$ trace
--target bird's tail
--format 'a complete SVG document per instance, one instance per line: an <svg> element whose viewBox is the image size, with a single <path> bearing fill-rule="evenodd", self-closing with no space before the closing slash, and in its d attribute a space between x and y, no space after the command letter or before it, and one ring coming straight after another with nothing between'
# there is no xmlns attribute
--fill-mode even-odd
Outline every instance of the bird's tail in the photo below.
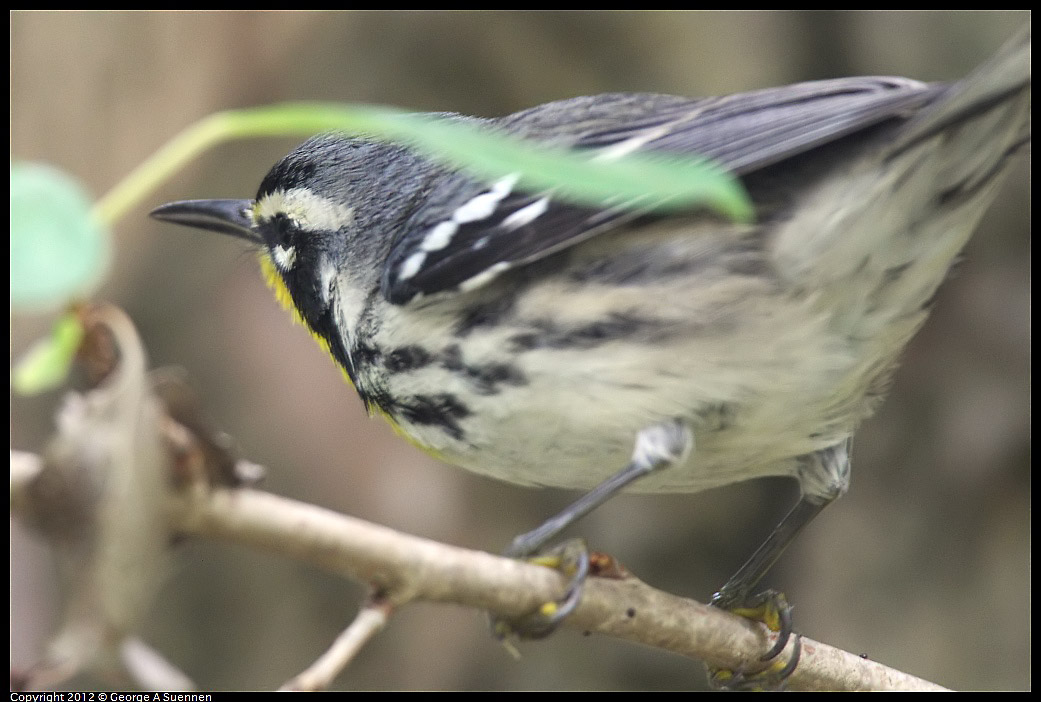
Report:
<svg viewBox="0 0 1041 702"><path fill-rule="evenodd" d="M1030 53L1031 47L1031 29L1029 25L1009 41L991 58L962 80L952 84L940 98L934 107L923 112L905 128L899 141L894 146L894 156L918 143L958 125L992 113L997 113L996 128L1011 150L1029 141L1031 77ZM986 134L980 134L980 141L991 149Z"/></svg>
<svg viewBox="0 0 1041 702"><path fill-rule="evenodd" d="M831 313L835 326L850 338L880 344L877 361L886 364L887 349L900 349L920 325L935 292L995 196L1010 159L1030 141L1030 31L1028 27L963 80L951 84L898 130L890 141L849 166L846 177L825 180L777 236L775 254L781 270L822 294L821 307Z"/></svg>

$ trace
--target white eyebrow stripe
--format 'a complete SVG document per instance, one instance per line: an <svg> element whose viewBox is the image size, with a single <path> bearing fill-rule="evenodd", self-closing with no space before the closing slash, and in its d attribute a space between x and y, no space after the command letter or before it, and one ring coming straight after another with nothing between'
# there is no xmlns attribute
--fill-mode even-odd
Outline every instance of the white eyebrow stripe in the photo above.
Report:
<svg viewBox="0 0 1041 702"><path fill-rule="evenodd" d="M286 216L303 231L339 230L353 219L355 209L331 199L323 197L306 188L292 188L288 190L277 190L267 194L257 201L253 208L253 221L262 221L269 220L280 214Z"/></svg>

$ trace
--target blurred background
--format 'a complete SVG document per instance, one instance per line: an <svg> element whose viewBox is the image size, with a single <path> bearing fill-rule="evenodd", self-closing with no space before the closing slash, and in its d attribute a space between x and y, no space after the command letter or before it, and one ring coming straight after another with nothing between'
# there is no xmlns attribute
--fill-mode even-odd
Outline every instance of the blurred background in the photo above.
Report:
<svg viewBox="0 0 1041 702"><path fill-rule="evenodd" d="M897 74L925 80L957 80L1031 20L1027 12L318 12L96 13L14 12L11 16L11 157L50 162L76 175L98 196L187 124L217 110L291 100L337 100L494 116L558 98L609 91L652 91L698 96L853 74ZM856 437L852 490L811 525L763 584L784 590L795 606L796 628L806 635L957 689L1024 689L1029 686L1030 296L1028 159L1023 158L938 298L934 314L906 354L889 400ZM269 139L229 144L205 155L117 226L112 274L98 295L130 312L155 364L186 368L214 421L235 437L248 458L268 467L266 489L429 538L495 552L576 497L572 492L516 488L436 463L369 418L332 364L274 302L242 242L152 222L147 209L173 199L252 196L267 169L298 141ZM353 616L364 588L287 560L219 543L184 543L141 635L207 689L270 689L309 665ZM705 685L698 663L635 645L565 630L542 642L522 644L518 662L491 639L483 615L459 608L418 604L403 610L336 683L345 689L692 689ZM794 483L766 480L690 496L622 496L577 527L594 548L614 554L640 578L663 589L704 601L735 571L797 497ZM23 668L38 659L59 615L48 550L12 521L11 565L12 667ZM50 430L60 392L33 398L12 397L12 448L39 451ZM16 357L49 328L50 317L12 318L12 355ZM78 677L68 688L105 687L104 681Z"/></svg>

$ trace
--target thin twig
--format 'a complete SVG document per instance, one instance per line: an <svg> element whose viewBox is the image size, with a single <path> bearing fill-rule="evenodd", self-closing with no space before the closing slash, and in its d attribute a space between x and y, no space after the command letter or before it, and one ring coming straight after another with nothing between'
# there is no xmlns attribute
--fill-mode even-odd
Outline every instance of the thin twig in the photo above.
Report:
<svg viewBox="0 0 1041 702"><path fill-rule="evenodd" d="M284 684L280 689L284 691L314 691L326 689L340 672L344 670L366 643L385 627L393 608L387 601L381 598L372 598L363 607L352 622L336 639L327 651L320 656L311 666Z"/></svg>
<svg viewBox="0 0 1041 702"><path fill-rule="evenodd" d="M137 637L127 636L119 647L121 661L126 671L142 690L183 691L190 691L199 689L194 682L183 672L153 648Z"/></svg>

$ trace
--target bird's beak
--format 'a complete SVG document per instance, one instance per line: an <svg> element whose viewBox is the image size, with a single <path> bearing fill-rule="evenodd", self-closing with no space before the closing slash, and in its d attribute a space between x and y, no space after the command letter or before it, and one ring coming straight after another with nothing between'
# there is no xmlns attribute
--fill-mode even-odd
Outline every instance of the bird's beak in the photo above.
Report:
<svg viewBox="0 0 1041 702"><path fill-rule="evenodd" d="M211 200L199 200L181 201L165 204L153 210L149 215L159 220L216 232L248 240L254 243L261 243L260 237L253 227L251 212L254 201L246 199L215 199Z"/></svg>

